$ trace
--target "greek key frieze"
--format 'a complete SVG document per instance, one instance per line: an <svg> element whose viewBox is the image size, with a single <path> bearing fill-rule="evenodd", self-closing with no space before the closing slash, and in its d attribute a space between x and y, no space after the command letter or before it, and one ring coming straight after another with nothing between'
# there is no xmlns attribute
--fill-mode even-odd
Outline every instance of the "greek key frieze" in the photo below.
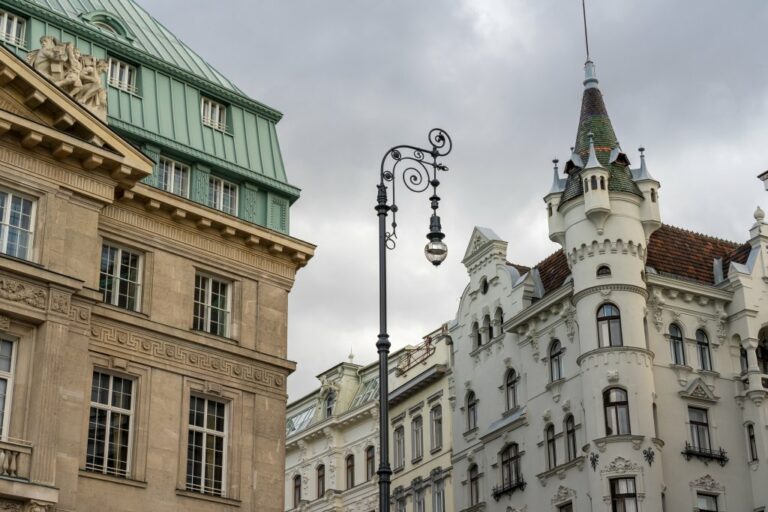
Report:
<svg viewBox="0 0 768 512"><path fill-rule="evenodd" d="M282 375L254 365L205 351L195 349L170 341L146 336L109 325L95 324L91 328L91 339L103 344L120 346L140 354L175 364L224 375L244 382L255 383L261 386L275 390L283 391L285 387L285 379Z"/></svg>

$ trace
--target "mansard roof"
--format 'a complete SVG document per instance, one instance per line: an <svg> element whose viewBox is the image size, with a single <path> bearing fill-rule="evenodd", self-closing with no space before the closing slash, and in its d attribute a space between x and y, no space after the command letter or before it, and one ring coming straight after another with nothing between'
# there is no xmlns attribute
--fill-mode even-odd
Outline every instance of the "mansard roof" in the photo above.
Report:
<svg viewBox="0 0 768 512"><path fill-rule="evenodd" d="M723 267L723 275L726 275L731 262L746 263L751 249L750 243L741 244L668 225L663 225L651 235L648 250L647 266L653 268L658 274L710 285L715 284L714 263L716 259L721 259ZM560 288L570 274L567 260L562 248L532 267L539 271L545 295ZM533 269L518 264L508 263L523 274Z"/></svg>
<svg viewBox="0 0 768 512"><path fill-rule="evenodd" d="M56 14L66 17L74 22L98 30L97 26L92 24L90 18L93 13L106 15L119 21L130 35L126 43L172 65L242 95L242 93L235 85L202 58L135 2L131 0L24 0L24 3L36 5ZM115 39L119 38L121 34L114 34Z"/></svg>

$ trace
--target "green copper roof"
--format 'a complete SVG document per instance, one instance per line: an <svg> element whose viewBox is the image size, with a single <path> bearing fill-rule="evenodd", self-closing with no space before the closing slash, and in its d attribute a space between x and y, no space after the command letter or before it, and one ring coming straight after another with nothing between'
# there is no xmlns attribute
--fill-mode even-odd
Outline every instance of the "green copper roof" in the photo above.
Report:
<svg viewBox="0 0 768 512"><path fill-rule="evenodd" d="M87 20L87 14L102 11L117 17L135 37L131 42L134 47L177 67L206 79L216 84L241 94L240 90L230 81L199 56L136 3L130 0L27 0L31 3L36 4L57 14L66 16L75 21L92 26Z"/></svg>
<svg viewBox="0 0 768 512"><path fill-rule="evenodd" d="M594 76L594 64L587 62L587 78L583 96L574 152L580 157L581 161L576 163L569 161L565 170L568 175L567 181L560 204L583 194L583 188L580 176L582 170L581 166L587 162L589 154L589 133L593 134L595 150L598 162L610 172L608 186L608 191L625 192L644 197L633 180L628 161L625 156L618 151L615 155L621 155L611 163L611 154L619 145L600 90L597 86L597 80Z"/></svg>

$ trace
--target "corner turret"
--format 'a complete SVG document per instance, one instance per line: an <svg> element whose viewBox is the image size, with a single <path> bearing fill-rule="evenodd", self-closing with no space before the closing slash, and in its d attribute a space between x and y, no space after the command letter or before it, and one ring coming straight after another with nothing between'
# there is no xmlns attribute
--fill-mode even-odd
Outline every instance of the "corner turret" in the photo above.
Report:
<svg viewBox="0 0 768 512"><path fill-rule="evenodd" d="M544 198L547 208L549 235L549 239L562 245L564 242L564 237L565 233L562 214L559 210L559 206L563 192L565 188L565 180L560 178L559 174L558 165L559 160L555 158L552 161L554 165L553 170L553 180L551 188L549 192Z"/></svg>
<svg viewBox="0 0 768 512"><path fill-rule="evenodd" d="M661 224L658 196L659 182L651 176L647 168L644 152L645 148L641 147L639 148L641 164L639 169L632 170L633 179L644 197L640 210L641 221L645 232L646 241L650 239L651 234L659 228Z"/></svg>
<svg viewBox="0 0 768 512"><path fill-rule="evenodd" d="M588 160L581 174L581 178L584 192L584 202L585 214L594 225L598 235L602 235L605 221L611 211L610 200L608 190L608 182L610 178L610 174L608 170L600 164L595 151L594 138L594 134L590 132L588 135L589 139L589 149Z"/></svg>

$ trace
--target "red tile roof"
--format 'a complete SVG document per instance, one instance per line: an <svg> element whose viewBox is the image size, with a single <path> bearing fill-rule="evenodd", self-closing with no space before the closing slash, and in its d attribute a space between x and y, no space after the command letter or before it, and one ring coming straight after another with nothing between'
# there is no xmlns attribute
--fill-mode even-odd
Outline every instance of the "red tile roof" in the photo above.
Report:
<svg viewBox="0 0 768 512"><path fill-rule="evenodd" d="M750 243L739 244L668 225L663 225L651 235L648 249L647 266L654 268L660 274L690 280L710 285L714 284L714 260L719 257L723 262L723 270L726 275L730 262L745 263L751 250ZM560 288L570 273L565 255L561 249L539 263L534 268L538 269L546 294ZM509 263L523 274L529 267Z"/></svg>

